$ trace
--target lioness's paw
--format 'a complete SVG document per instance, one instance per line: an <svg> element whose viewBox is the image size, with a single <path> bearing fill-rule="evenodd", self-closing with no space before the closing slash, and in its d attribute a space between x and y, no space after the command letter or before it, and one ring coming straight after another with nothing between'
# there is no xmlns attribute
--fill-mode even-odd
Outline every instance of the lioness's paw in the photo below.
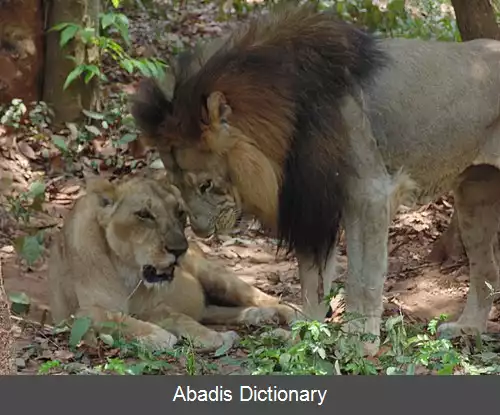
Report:
<svg viewBox="0 0 500 415"><path fill-rule="evenodd" d="M159 328L155 328L151 334L137 338L140 343L147 348L153 350L167 350L172 349L178 340L176 336L169 332L163 329Z"/></svg>
<svg viewBox="0 0 500 415"><path fill-rule="evenodd" d="M264 324L276 324L280 323L280 313L277 307L249 307L243 311L241 318L241 322L248 325L254 325L256 326Z"/></svg>
<svg viewBox="0 0 500 415"><path fill-rule="evenodd" d="M239 339L239 335L233 331L219 332L213 331L209 331L211 332L201 335L199 335L193 339L194 347L200 351L207 352L214 351L222 347L228 349L232 348Z"/></svg>
<svg viewBox="0 0 500 415"><path fill-rule="evenodd" d="M279 314L280 322L287 325L291 325L293 323L298 320L304 320L305 318L303 313L302 313L300 308L296 306L292 308L291 306L285 305L278 305L276 307Z"/></svg>
<svg viewBox="0 0 500 415"><path fill-rule="evenodd" d="M282 328L277 328L270 331L262 333L261 337L264 338L276 338L280 340L285 342L293 340L292 339L292 332L288 330L286 330ZM298 336L294 339L296 343L300 339Z"/></svg>

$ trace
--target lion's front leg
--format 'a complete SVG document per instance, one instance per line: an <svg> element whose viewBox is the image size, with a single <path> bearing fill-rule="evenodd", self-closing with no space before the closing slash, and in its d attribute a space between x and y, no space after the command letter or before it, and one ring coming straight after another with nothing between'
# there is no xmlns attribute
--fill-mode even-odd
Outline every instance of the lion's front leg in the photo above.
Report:
<svg viewBox="0 0 500 415"><path fill-rule="evenodd" d="M219 332L209 329L187 315L175 312L169 312L168 316L156 322L158 325L164 329L175 334L176 336L185 338L190 340L195 348L200 351L213 351L224 345L231 347L236 343L239 337L235 331Z"/></svg>
<svg viewBox="0 0 500 415"><path fill-rule="evenodd" d="M329 306L325 300L325 296L328 296L333 282L336 276L336 259L337 251L334 246L329 253L324 267L319 268L310 256L299 252L296 253L298 263L303 309L304 314L307 318L320 321L324 320L327 314Z"/></svg>
<svg viewBox="0 0 500 415"><path fill-rule="evenodd" d="M380 326L383 309L383 294L385 275L387 268L387 250L390 215L389 183L382 179L378 180L374 179L364 183L362 188L358 188L350 196L344 214L344 222L346 233L348 264L348 272L346 284L346 311L350 320L348 326L351 331L360 331L378 337L374 342L365 342L365 351L369 354L376 354L380 343Z"/></svg>

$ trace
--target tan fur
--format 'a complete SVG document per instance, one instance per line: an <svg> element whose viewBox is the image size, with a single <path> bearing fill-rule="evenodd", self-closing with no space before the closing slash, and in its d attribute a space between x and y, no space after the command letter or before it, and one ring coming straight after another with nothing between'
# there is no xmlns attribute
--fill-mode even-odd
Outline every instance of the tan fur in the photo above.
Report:
<svg viewBox="0 0 500 415"><path fill-rule="evenodd" d="M217 264L204 258L201 250L194 245L190 245L186 253L178 257L173 280L154 283L141 282L141 268L148 264L160 270L168 268L177 260L168 247L179 249L188 245L184 235L184 206L178 190L168 182L144 178L135 178L115 185L100 179L88 185L87 194L77 201L74 208L67 218L63 228L52 243L49 266L51 305L54 320L58 322L73 315L92 317L96 331L108 331L100 324L106 321L120 323L121 334L127 338L134 338L153 348L171 348L179 337L189 337L200 349L213 350L225 343L231 344L237 337L233 331L220 333L206 327L201 323L230 325L239 324L289 323L296 313L291 307L280 305L277 299L244 282ZM155 219L137 218L136 213L146 208Z"/></svg>

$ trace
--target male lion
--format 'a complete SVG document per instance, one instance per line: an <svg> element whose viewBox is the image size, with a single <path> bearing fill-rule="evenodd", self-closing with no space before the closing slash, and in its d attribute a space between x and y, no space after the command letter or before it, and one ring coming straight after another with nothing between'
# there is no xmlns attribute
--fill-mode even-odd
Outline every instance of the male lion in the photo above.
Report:
<svg viewBox="0 0 500 415"><path fill-rule="evenodd" d="M52 243L49 264L49 276L52 313L55 321L59 322L73 315L91 317L95 329L105 330L101 323L108 321L120 323L122 334L127 338L134 338L153 348L169 348L177 341L177 337L190 337L196 346L206 350L213 350L224 344L232 345L237 336L233 331L219 333L199 323L236 324L289 323L294 316L294 310L214 264L204 259L199 248L189 246L184 231L186 216L185 207L177 188L164 181L145 178L134 178L115 185L102 179L90 184L86 195L79 199Z"/></svg>
<svg viewBox="0 0 500 415"><path fill-rule="evenodd" d="M378 39L336 18L332 12L319 13L306 5L256 18L235 32L221 47L199 58L197 52L179 60L173 97L168 96L152 81L144 81L133 102L133 114L149 141L159 149L165 164L175 171L176 181L190 210L192 227L200 236L222 231L236 224L240 212L256 215L265 226L274 230L284 245L297 253L305 313L322 319L327 309L322 297L329 292L334 272L335 248L340 225L345 229L348 259L348 274L346 284L346 310L367 316L350 326L379 336L387 255L388 229L393 214L406 196L421 202L455 189L460 229L470 262L470 289L465 309L458 321L442 325L439 332L450 336L485 330L492 299L486 283L498 287L498 267L494 253L500 216L500 62L500 41L478 40L461 43L400 39ZM379 341L367 346L367 352L376 352Z"/></svg>

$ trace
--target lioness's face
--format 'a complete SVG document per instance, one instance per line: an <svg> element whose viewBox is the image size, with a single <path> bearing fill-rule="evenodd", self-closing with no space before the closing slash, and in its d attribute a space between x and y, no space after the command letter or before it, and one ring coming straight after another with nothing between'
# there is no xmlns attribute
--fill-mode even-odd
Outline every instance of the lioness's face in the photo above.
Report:
<svg viewBox="0 0 500 415"><path fill-rule="evenodd" d="M138 278L142 277L145 282L150 284L172 280L175 267L179 259L188 250L188 242L184 233L187 215L179 190L170 184L151 179L133 179L116 186L111 192L106 195L101 194L101 210L99 216L100 225L104 228L108 245L115 254L126 266L137 270Z"/></svg>
<svg viewBox="0 0 500 415"><path fill-rule="evenodd" d="M222 234L230 232L239 224L242 214L240 199L236 187L232 185L225 160L223 156L219 156L211 152L206 152L191 148L175 150L175 167L173 176L176 184L180 190L188 208L191 227L196 234L201 237L207 237L213 234Z"/></svg>

